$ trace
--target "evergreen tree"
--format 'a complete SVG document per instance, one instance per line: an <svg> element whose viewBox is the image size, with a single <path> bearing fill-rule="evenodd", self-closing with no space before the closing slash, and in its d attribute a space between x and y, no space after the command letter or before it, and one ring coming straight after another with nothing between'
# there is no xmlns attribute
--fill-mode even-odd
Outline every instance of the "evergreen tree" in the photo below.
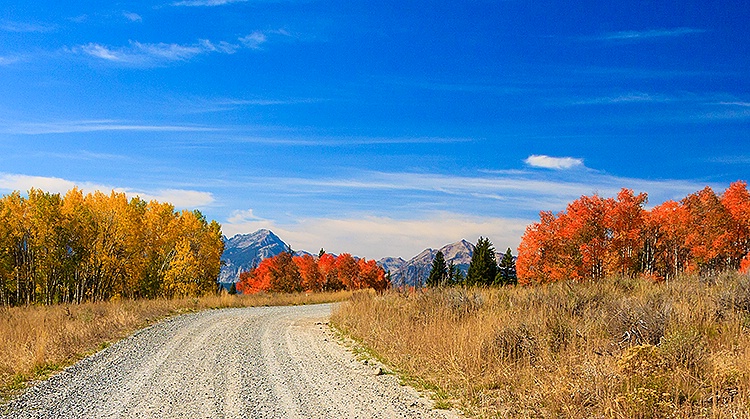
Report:
<svg viewBox="0 0 750 419"><path fill-rule="evenodd" d="M517 279L515 263L510 247L509 247L501 260L498 268L498 272L495 281L496 285L517 285Z"/></svg>
<svg viewBox="0 0 750 419"><path fill-rule="evenodd" d="M466 281L468 286L487 286L494 283L497 272L497 266L495 250L488 238L484 238L480 236L474 250L468 271Z"/></svg>
<svg viewBox="0 0 750 419"><path fill-rule="evenodd" d="M461 285L465 282L465 277L459 266L455 265L451 260L448 265L448 275L446 283L451 286L457 285Z"/></svg>
<svg viewBox="0 0 750 419"><path fill-rule="evenodd" d="M454 266L454 270L453 279L452 283L456 285L464 285L466 282L466 277L464 274L461 270L459 266Z"/></svg>
<svg viewBox="0 0 750 419"><path fill-rule="evenodd" d="M432 267L427 280L426 285L429 287L441 286L444 285L448 277L448 269L442 252L438 251L433 261Z"/></svg>
<svg viewBox="0 0 750 419"><path fill-rule="evenodd" d="M452 260L448 263L447 270L447 277L446 281L448 285L454 285L455 283L455 274L456 274L455 270L456 268Z"/></svg>
<svg viewBox="0 0 750 419"><path fill-rule="evenodd" d="M232 283L229 288L228 293L230 295L235 295L237 294L237 290L236 285L235 283Z"/></svg>

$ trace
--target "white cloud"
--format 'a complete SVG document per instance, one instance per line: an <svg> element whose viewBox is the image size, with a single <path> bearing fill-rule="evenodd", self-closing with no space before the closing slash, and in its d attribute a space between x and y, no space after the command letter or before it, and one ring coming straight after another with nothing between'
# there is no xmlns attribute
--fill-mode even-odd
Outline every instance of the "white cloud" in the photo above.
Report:
<svg viewBox="0 0 750 419"><path fill-rule="evenodd" d="M47 192L64 194L68 191L76 187L87 193L98 191L108 193L113 190L117 192L124 193L130 198L137 196L147 201L154 200L171 203L178 208L189 208L204 207L210 205L215 201L213 195L208 192L178 189L145 190L138 190L130 188L115 187L88 181L80 182L54 177L31 176L16 174L0 173L0 190L25 192L33 188L40 189Z"/></svg>
<svg viewBox="0 0 750 419"><path fill-rule="evenodd" d="M245 210L239 210L233 211L231 215L228 220L231 223L236 225L239 224L261 222L267 222L268 220L263 219L254 215L253 209L249 209Z"/></svg>
<svg viewBox="0 0 750 419"><path fill-rule="evenodd" d="M237 39L236 43L224 41L214 42L203 38L192 44L160 43L143 43L136 41L129 41L127 46L114 47L95 43L90 43L65 49L66 52L85 55L100 59L113 64L135 67L150 67L164 65L177 62L185 62L199 56L214 53L231 55L244 48L257 50L268 41L268 34L291 36L287 31L280 30L262 32L257 31ZM133 14L132 18L141 17Z"/></svg>
<svg viewBox="0 0 750 419"><path fill-rule="evenodd" d="M515 250L526 227L532 220L484 217L455 213L443 212L429 214L421 218L405 219L397 219L386 217L365 216L350 218L311 218L288 224L278 223L256 217L250 212L251 219L244 219L235 215L222 225L224 234L230 236L240 233L248 233L261 228L267 228L272 230L295 249L315 252L322 247L333 253L345 252L372 259L379 259L387 256L412 257L428 247L440 246L463 239L475 242L480 235L490 238L497 248L504 251L508 246Z"/></svg>
<svg viewBox="0 0 750 419"><path fill-rule="evenodd" d="M750 107L750 102L747 102L735 101L733 102L719 102L718 104L720 105L729 106L746 107Z"/></svg>
<svg viewBox="0 0 750 419"><path fill-rule="evenodd" d="M534 167L559 170L570 169L578 167L583 167L583 159L568 157L552 157L544 155L532 155L523 161L529 166Z"/></svg>
<svg viewBox="0 0 750 419"><path fill-rule="evenodd" d="M707 31L701 29L682 27L677 28L645 30L639 31L623 31L604 34L597 38L603 40L642 40L658 38L664 38L684 36L686 35L703 33Z"/></svg>
<svg viewBox="0 0 750 419"><path fill-rule="evenodd" d="M126 19L132 22L142 22L142 18L139 14L131 12L124 11L122 14Z"/></svg>
<svg viewBox="0 0 750 419"><path fill-rule="evenodd" d="M209 127L193 125L153 125L132 123L114 120L83 120L81 121L64 121L33 123L29 123L25 122L0 125L0 131L9 134L15 134L34 135L109 131L132 131L155 132L201 132L216 131L219 129Z"/></svg>
<svg viewBox="0 0 750 419"><path fill-rule="evenodd" d="M707 113L701 116L702 120L715 121L725 120L744 119L750 118L750 102L737 100L733 101L725 101L714 103L712 104L721 106L720 110Z"/></svg>
<svg viewBox="0 0 750 419"><path fill-rule="evenodd" d="M14 64L19 62L22 61L22 58L18 56L0 56L0 66L2 66Z"/></svg>
<svg viewBox="0 0 750 419"><path fill-rule="evenodd" d="M124 61L125 59L120 54L105 47L98 44L90 43L80 47L83 52L90 55L107 60L116 61Z"/></svg>
<svg viewBox="0 0 750 419"><path fill-rule="evenodd" d="M139 64L144 64L156 61L174 61L185 60L208 51L197 44L188 46L175 44L167 44L163 43L155 44L144 44L137 42L131 42L130 47L124 48L110 48L99 44L91 43L81 46L80 50L86 54L106 60L124 63Z"/></svg>
<svg viewBox="0 0 750 419"><path fill-rule="evenodd" d="M212 53L234 54L240 47L237 45L222 41L218 43L214 43L208 40L200 40L194 44L142 43L132 40L127 47L110 47L95 43L91 43L73 48L69 51L76 53L80 53L104 60L112 63L137 67L145 67L156 66L174 62L187 61L197 56Z"/></svg>
<svg viewBox="0 0 750 419"><path fill-rule="evenodd" d="M0 24L0 29L7 32L26 33L42 33L55 31L57 27L53 25L35 23L21 22L6 21L2 21Z"/></svg>
<svg viewBox="0 0 750 419"><path fill-rule="evenodd" d="M468 138L430 137L374 137L352 136L323 136L319 137L311 136L300 136L291 134L282 136L242 136L234 137L232 140L236 142L281 145L293 145L319 147L331 147L361 145L409 144L444 144L467 143L475 140Z"/></svg>
<svg viewBox="0 0 750 419"><path fill-rule="evenodd" d="M324 99L304 98L274 99L257 98L253 99L217 98L206 98L194 97L192 98L180 98L173 101L175 110L180 113L193 114L231 111L242 107L255 106L274 106L304 104L320 103Z"/></svg>
<svg viewBox="0 0 750 419"><path fill-rule="evenodd" d="M212 193L201 191L177 189L164 189L160 190L150 191L124 190L127 195L132 197L137 195L142 199L147 201L154 200L171 203L178 208L188 208L205 207L213 204L215 200Z"/></svg>
<svg viewBox="0 0 750 419"><path fill-rule="evenodd" d="M240 42L247 47L253 49L259 49L261 45L267 42L267 37L264 33L259 31L256 31L252 33L238 39Z"/></svg>
<svg viewBox="0 0 750 419"><path fill-rule="evenodd" d="M248 0L185 0L172 3L172 6L190 6L194 7L199 6L219 6L229 4L242 2L246 2Z"/></svg>
<svg viewBox="0 0 750 419"><path fill-rule="evenodd" d="M75 23L82 23L86 22L89 18L90 17L86 14L83 14L73 17L67 19Z"/></svg>
<svg viewBox="0 0 750 419"><path fill-rule="evenodd" d="M663 103L672 101L674 99L663 96L639 92L630 93L616 96L580 100L572 103L578 105L605 104L616 104L639 103Z"/></svg>

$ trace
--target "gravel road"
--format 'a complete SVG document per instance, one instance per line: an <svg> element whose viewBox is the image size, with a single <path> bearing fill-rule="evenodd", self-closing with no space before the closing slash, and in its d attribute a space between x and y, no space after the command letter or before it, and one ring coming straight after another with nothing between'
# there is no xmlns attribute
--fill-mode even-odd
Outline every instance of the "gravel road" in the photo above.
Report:
<svg viewBox="0 0 750 419"><path fill-rule="evenodd" d="M409 387L401 386L393 375L377 375L377 369L358 360L334 339L326 324L332 305L323 305L212 310L175 317L146 328L29 389L0 410L0 417L15 418L354 418L445 418L458 417L454 412L430 409L432 403Z"/></svg>

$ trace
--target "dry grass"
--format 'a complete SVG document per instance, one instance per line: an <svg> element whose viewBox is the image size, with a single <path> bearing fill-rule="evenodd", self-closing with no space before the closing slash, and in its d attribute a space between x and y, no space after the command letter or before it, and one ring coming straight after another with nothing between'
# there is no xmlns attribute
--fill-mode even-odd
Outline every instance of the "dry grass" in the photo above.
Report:
<svg viewBox="0 0 750 419"><path fill-rule="evenodd" d="M5 397L24 387L29 380L42 378L74 362L84 356L100 349L142 327L169 316L186 312L217 308L259 306L313 304L345 300L351 296L351 292L344 291L336 293L290 294L221 295L198 298L143 300L126 300L75 305L12 307L0 307L0 397Z"/></svg>
<svg viewBox="0 0 750 419"><path fill-rule="evenodd" d="M413 293L390 292L382 296L359 292L333 314L334 325L366 346L404 376L438 391L438 400L442 405L451 400L472 415L483 417L604 417L621 418L706 417L749 418L750 413L750 277L730 274L712 278L684 277L669 283L654 284L644 280L612 278L593 284L554 283L546 286L493 289L439 289Z"/></svg>

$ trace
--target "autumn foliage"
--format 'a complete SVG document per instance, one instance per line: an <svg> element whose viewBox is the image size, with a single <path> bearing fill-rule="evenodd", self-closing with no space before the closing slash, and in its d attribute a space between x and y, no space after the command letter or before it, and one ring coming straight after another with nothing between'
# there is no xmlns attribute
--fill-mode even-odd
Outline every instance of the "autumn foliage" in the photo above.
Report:
<svg viewBox="0 0 750 419"><path fill-rule="evenodd" d="M644 276L659 280L674 278L683 272L710 274L732 269L748 272L750 268L750 195L745 182L737 181L719 196L709 187L690 195L678 202L670 200L649 210L644 209L647 199L645 192L635 195L632 190L622 189L616 198L603 198L597 195L584 196L568 205L565 211L559 213L541 212L539 222L528 226L518 249L517 271L520 284L544 283L567 279L580 281L600 279L607 275Z"/></svg>
<svg viewBox="0 0 750 419"><path fill-rule="evenodd" d="M215 290L223 247L220 225L214 221L208 222L199 211L176 211L171 204L154 201L146 202L137 197L128 200L124 193L113 192L109 195L99 192L85 194L76 187L63 196L31 189L26 198L17 191L0 198L0 305L72 303L108 300L114 298L141 298L195 296Z"/></svg>
<svg viewBox="0 0 750 419"><path fill-rule="evenodd" d="M307 254L302 256L294 256L289 252L284 252L276 256L262 260L258 266L250 271L242 273L236 289L245 294L251 294L263 291L278 292L312 292L346 290L352 290L372 288L379 292L385 290L389 284L385 276L384 270L376 264L375 260L357 259L346 253L336 256L323 252L318 258Z"/></svg>

